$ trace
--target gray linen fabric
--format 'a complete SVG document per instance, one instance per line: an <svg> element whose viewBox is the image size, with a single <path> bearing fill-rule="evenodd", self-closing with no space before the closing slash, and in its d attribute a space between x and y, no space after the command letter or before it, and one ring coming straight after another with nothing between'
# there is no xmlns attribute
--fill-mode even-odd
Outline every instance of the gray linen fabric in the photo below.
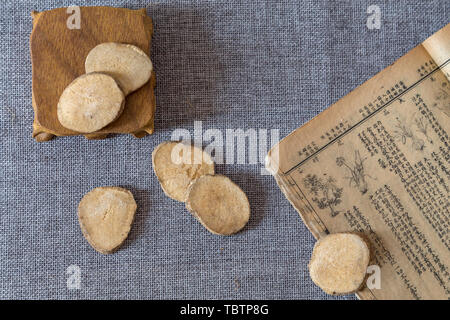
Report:
<svg viewBox="0 0 450 320"><path fill-rule="evenodd" d="M169 138L176 128L185 128L192 132L194 120L202 121L203 129L279 129L282 138L363 82L383 69L449 22L449 1L423 1L268 1L134 1L17 1L1 1L0 20L0 83L1 97L0 122L0 299L81 299L333 299L312 284L306 267L315 241L295 211L281 193L272 177L259 174L261 165L217 165L217 171L231 177L249 196L253 216L244 231L232 237L221 237L210 234L185 210L184 205L165 197L152 171L151 152L156 145ZM59 138L38 145L31 137L33 114L31 103L31 67L28 41L32 26L30 12L71 5L106 5L136 9L146 7L154 22L155 31L151 56L157 75L156 133L141 140L121 134L102 141L89 141L82 137ZM131 233L122 249L113 255L103 256L94 251L82 237L76 217L76 207L83 194L96 186L117 185L129 188L135 196L139 207ZM381 29L371 31L366 27L367 9L373 3L381 8ZM76 264L81 270L81 289L68 290L66 269ZM351 300L355 296L340 297Z"/></svg>

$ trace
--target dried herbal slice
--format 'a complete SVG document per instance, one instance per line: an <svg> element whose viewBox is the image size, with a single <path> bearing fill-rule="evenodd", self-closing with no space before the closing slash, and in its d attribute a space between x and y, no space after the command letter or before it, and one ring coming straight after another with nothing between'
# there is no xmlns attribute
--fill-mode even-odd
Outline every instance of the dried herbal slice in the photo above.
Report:
<svg viewBox="0 0 450 320"><path fill-rule="evenodd" d="M100 72L108 74L115 78L126 95L142 86L150 79L153 68L150 58L139 48L133 45L119 43L110 42L100 44L93 48L89 53L85 61L85 69L87 73L92 72Z"/></svg>
<svg viewBox="0 0 450 320"><path fill-rule="evenodd" d="M310 276L314 283L327 293L334 295L354 293L361 287L366 277L366 273L370 258L370 251L368 246L364 239L357 234L347 233L331 234L319 240L315 245L309 265Z"/></svg>
<svg viewBox="0 0 450 320"><path fill-rule="evenodd" d="M92 247L99 252L105 254L111 253L118 249L127 237L132 225L137 207L137 205L131 192L123 188L117 187L99 187L92 190L83 197L79 204L78 211L78 218L81 229L84 236Z"/></svg>
<svg viewBox="0 0 450 320"><path fill-rule="evenodd" d="M184 144L180 142L170 141L166 141L157 146L152 153L153 168L163 190L168 197L178 201L185 202L187 194L187 189L192 181L206 174L214 174L214 163L208 154L195 146Z"/></svg>
<svg viewBox="0 0 450 320"><path fill-rule="evenodd" d="M250 215L250 206L246 194L234 183L228 177L221 175L205 175L194 181L189 187L186 207L199 221L206 229L215 234L222 235L231 235L241 230L248 222Z"/></svg>
<svg viewBox="0 0 450 320"><path fill-rule="evenodd" d="M61 95L57 107L57 116L60 123L65 127L72 130L83 133L91 133L101 129L118 118L122 112L124 107L125 98L123 93L116 82L111 76L100 73L89 73L76 78L72 83L68 85Z"/></svg>

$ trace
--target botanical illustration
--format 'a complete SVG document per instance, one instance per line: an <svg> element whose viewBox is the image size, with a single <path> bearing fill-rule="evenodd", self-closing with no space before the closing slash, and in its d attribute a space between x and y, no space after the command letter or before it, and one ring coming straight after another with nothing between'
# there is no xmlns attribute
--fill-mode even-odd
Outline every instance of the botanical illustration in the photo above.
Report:
<svg viewBox="0 0 450 320"><path fill-rule="evenodd" d="M368 187L366 177L374 178L365 173L364 162L367 158L362 159L358 150L356 150L354 155L354 159L353 163L347 160L341 156L336 158L336 164L340 167L345 168L351 175L344 178L349 179L349 185L354 186L363 194L367 193Z"/></svg>
<svg viewBox="0 0 450 320"><path fill-rule="evenodd" d="M418 131L424 135L430 144L433 144L433 142L431 138L429 137L428 132L428 124L429 124L422 116L420 117L416 117L415 119L415 123Z"/></svg>
<svg viewBox="0 0 450 320"><path fill-rule="evenodd" d="M309 174L304 178L303 182L305 186L313 196L312 201L314 201L320 209L324 209L328 208L332 217L337 216L340 212L336 210L336 206L340 204L343 191L343 189L336 186L335 181L332 177L324 178L320 178L315 174Z"/></svg>
<svg viewBox="0 0 450 320"><path fill-rule="evenodd" d="M435 95L436 103L433 104L434 107L436 107L446 114L446 116L450 117L450 95L448 87L449 86L448 82L443 82L441 88L439 88L437 93Z"/></svg>
<svg viewBox="0 0 450 320"><path fill-rule="evenodd" d="M417 137L414 133L412 129L407 125L405 121L403 121L396 117L397 123L395 126L394 134L394 138L401 141L404 145L406 144L408 140L411 140L412 146L415 150L420 151L422 151L425 147L425 143L423 139Z"/></svg>

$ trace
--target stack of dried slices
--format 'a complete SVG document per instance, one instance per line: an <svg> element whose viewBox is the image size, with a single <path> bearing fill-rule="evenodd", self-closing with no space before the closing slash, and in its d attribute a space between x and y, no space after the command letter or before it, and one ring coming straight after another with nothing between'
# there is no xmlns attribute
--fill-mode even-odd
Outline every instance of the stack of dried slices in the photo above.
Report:
<svg viewBox="0 0 450 320"><path fill-rule="evenodd" d="M124 108L126 96L141 87L150 80L153 67L150 58L138 47L129 44L113 43L101 43L90 51L85 61L85 67L86 73L72 81L61 94L57 107L57 117L62 126L81 133L93 133L103 128L117 119L121 114Z"/></svg>
<svg viewBox="0 0 450 320"><path fill-rule="evenodd" d="M250 215L250 205L244 192L226 176L215 174L214 163L209 154L198 147L180 142L166 141L156 147L152 154L153 169L165 194L172 199L185 203L186 207L199 222L210 232L220 235L231 235L241 230L248 222Z"/></svg>

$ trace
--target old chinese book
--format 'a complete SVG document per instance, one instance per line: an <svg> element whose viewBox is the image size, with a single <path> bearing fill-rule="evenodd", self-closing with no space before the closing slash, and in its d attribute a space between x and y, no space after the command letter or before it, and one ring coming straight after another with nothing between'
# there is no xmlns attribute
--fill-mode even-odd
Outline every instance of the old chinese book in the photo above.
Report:
<svg viewBox="0 0 450 320"><path fill-rule="evenodd" d="M369 264L379 266L380 283L368 283L365 288L356 294L362 299L450 299L450 213L449 193L450 183L450 148L449 144L450 116L450 23L387 68L337 102L305 125L295 130L271 150L267 157L267 168L274 176L281 189L315 237L319 239L330 233L355 231L363 233L370 243L374 258Z"/></svg>

